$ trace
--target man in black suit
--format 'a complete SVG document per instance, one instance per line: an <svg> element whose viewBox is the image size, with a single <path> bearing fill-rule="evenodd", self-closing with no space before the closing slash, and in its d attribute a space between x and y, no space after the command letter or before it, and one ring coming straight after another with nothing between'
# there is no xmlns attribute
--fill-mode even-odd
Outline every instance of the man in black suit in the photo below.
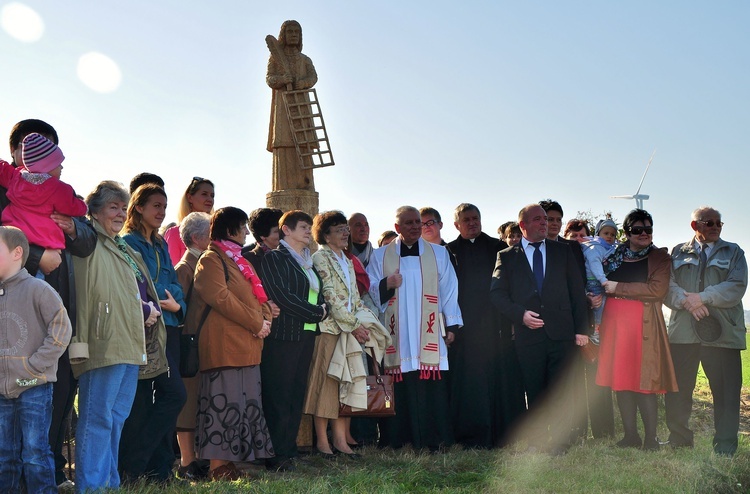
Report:
<svg viewBox="0 0 750 494"><path fill-rule="evenodd" d="M614 436L614 415L611 389L595 385L595 379L597 367L596 363L587 364L580 359L572 362L573 368L571 375L574 397L573 423L571 432L573 439L583 438L587 437L588 419L590 414L592 435L596 438ZM584 287L586 283L586 272L585 261L582 248L577 241L565 239L560 234L563 223L564 212L562 207L558 202L551 199L539 201L547 216L547 239L569 245L575 259ZM590 307L598 307L601 303L601 295L590 294L588 298ZM589 333L593 333L594 325L593 313L589 312Z"/></svg>
<svg viewBox="0 0 750 494"><path fill-rule="evenodd" d="M547 199L539 201L539 205L543 208L547 216L547 225L548 227L546 237L548 240L561 242L570 246L573 251L573 254L581 276L585 288L586 278L585 261L582 250L576 240L568 240L559 235L562 228L564 212L561 206L558 202L551 199Z"/></svg>
<svg viewBox="0 0 750 494"><path fill-rule="evenodd" d="M568 445L571 423L569 393L565 374L576 345L582 346L587 343L587 302L583 285L572 251L567 245L547 240L547 216L543 208L536 203L523 208L519 213L519 225L523 235L520 244L499 252L491 286L491 302L514 323L516 348L520 364L529 405L529 413L527 437L531 448L552 447L553 452L560 452Z"/></svg>

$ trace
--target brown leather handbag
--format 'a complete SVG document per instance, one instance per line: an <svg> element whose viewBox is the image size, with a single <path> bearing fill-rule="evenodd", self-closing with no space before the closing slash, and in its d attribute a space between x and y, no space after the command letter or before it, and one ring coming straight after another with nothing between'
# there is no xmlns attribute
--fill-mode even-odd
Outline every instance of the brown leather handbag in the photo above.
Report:
<svg viewBox="0 0 750 494"><path fill-rule="evenodd" d="M390 375L381 375L378 362L372 357L374 375L366 377L367 395L367 409L355 411L348 405L340 404L339 417L388 417L396 415L393 388L393 377Z"/></svg>
<svg viewBox="0 0 750 494"><path fill-rule="evenodd" d="M599 354L600 335L597 330L594 334L590 335L587 344L584 346L580 347L580 354L583 360L587 363L592 364L597 362Z"/></svg>
<svg viewBox="0 0 750 494"><path fill-rule="evenodd" d="M597 362L598 358L599 350L599 346L590 341L584 346L580 347L580 354L583 359L586 363L593 363Z"/></svg>

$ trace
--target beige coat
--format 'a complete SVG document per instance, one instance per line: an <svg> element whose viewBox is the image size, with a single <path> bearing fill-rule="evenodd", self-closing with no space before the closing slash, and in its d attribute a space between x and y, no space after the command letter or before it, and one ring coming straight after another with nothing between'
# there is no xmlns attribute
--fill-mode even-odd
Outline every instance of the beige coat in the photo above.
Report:
<svg viewBox="0 0 750 494"><path fill-rule="evenodd" d="M330 311L330 316L319 324L321 332L341 335L328 368L328 376L339 381L339 401L355 408L367 408L365 376L367 372L362 355L362 347L350 333L355 329L362 325L370 331L370 339L365 346L372 347L376 359L381 360L386 349L391 343L391 337L386 329L372 312L364 306L359 296L354 270L351 260L347 259L349 274L349 284L346 283L346 277L332 250L325 245L313 255L313 263L322 280L322 293ZM347 303L351 298L351 310L347 307Z"/></svg>

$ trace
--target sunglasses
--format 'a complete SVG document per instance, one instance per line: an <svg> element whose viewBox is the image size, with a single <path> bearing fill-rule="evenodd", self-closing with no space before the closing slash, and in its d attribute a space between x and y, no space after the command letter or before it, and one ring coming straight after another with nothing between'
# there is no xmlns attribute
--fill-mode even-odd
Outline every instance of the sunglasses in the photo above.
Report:
<svg viewBox="0 0 750 494"><path fill-rule="evenodd" d="M428 220L428 221L423 223L422 226L422 228L430 227L436 224L437 222L437 221L433 219L434 220Z"/></svg>
<svg viewBox="0 0 750 494"><path fill-rule="evenodd" d="M711 228L715 226L719 227L719 228L723 227L724 223L720 221L709 220L707 221L702 220L698 220L695 222L703 224L708 227Z"/></svg>
<svg viewBox="0 0 750 494"><path fill-rule="evenodd" d="M636 226L630 228L630 233L633 235L640 235L645 232L645 233L649 235L653 234L653 227Z"/></svg>

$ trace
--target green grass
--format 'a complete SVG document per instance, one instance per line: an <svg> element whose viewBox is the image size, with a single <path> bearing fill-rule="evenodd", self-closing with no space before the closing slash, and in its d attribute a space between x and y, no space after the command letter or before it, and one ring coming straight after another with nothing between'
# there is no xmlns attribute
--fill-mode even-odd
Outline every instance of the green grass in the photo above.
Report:
<svg viewBox="0 0 750 494"><path fill-rule="evenodd" d="M747 349L746 351L742 352L742 362L743 384L744 387L750 387L750 354ZM748 333L746 337L747 345L750 349L750 333Z"/></svg>
<svg viewBox="0 0 750 494"><path fill-rule="evenodd" d="M750 387L750 350L741 352L742 361L742 365L743 387ZM702 365L699 369L697 385L702 386L708 386L708 382L702 367ZM747 347L750 349L750 334L749 332L746 336Z"/></svg>
<svg viewBox="0 0 750 494"><path fill-rule="evenodd" d="M653 452L617 448L612 440L589 440L585 444L574 446L566 455L559 457L521 452L521 446L491 451L464 451L456 445L445 455L417 454L408 448L398 451L366 448L361 462L341 459L331 462L318 457L309 457L299 464L296 473L274 474L252 467L247 470L251 478L235 482L203 483L164 487L144 484L122 491L143 494L181 493L302 493L306 494L353 493L548 493L750 493L750 353L743 352L743 399L744 405L739 452L731 459L714 455L711 446L713 423L710 391L703 375L699 376L691 425L696 433L696 449L674 451L668 448ZM664 407L661 399L659 437L666 438L668 434L663 419Z"/></svg>
<svg viewBox="0 0 750 494"><path fill-rule="evenodd" d="M655 453L617 449L611 441L589 441L586 445L573 447L567 455L560 457L522 453L515 449L496 451L462 451L457 447L441 456L417 455L410 451L384 452L373 449L365 450L366 457L359 462L340 460L332 462L318 458L311 458L299 465L297 472L289 474L271 474L264 471L252 471L253 479L233 482L208 483L160 488L144 485L126 492L151 493L193 492L200 493L237 493L241 492L326 494L331 493L427 493L440 492L461 493L492 492L515 493L594 493L643 492L666 493L746 493L750 484L750 445L744 440L739 454L732 459L712 455L708 436L699 439L695 449L674 451L667 449Z"/></svg>

